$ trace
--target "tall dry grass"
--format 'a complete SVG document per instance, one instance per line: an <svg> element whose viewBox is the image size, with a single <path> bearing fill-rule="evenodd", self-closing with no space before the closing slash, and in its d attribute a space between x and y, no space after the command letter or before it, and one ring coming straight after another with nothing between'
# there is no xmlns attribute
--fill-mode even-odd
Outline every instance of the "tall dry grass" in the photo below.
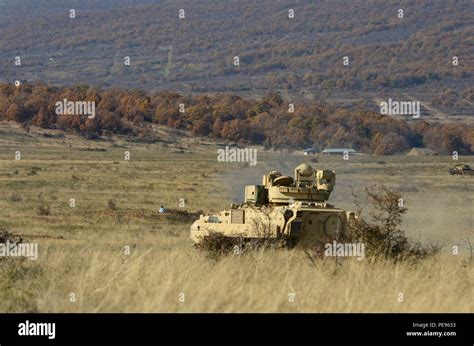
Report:
<svg viewBox="0 0 474 346"><path fill-rule="evenodd" d="M176 208L179 198L186 198L186 211L219 210L235 200L227 188L236 186L241 193L240 180L227 178L222 172L228 170L257 182L267 168L283 168L287 174L302 157L259 154L259 167L218 165L214 148L193 146L184 153L177 154L162 143L154 145L135 145L124 140L111 143L91 142L68 135L63 139L44 139L32 136L16 136L7 128L0 139L0 226L39 244L39 260L0 259L0 312L38 311L43 312L100 312L123 311L131 312L164 311L218 312L245 311L271 312L276 311L321 312L473 312L473 265L465 251L456 256L447 252L415 264L349 259L338 265L329 259L312 262L305 253L298 250L259 251L247 253L241 257L227 256L217 261L194 249L189 238L189 223L172 222L151 217L117 216L95 212L107 210L157 210L161 204ZM377 164L378 157L357 157L350 164L331 157L322 157L318 167L333 168L339 173L333 203L344 208L351 207L350 184L362 188L381 181L401 190L407 202L408 216L415 217L408 225L413 236L422 233L453 244L460 243L465 228L472 226L472 183L446 175L444 158L406 158L384 157L385 165ZM445 201L440 209L428 208L422 203L425 199L438 200L441 195ZM449 218L449 225L440 229L439 238L433 229ZM123 162L123 150L131 150L131 162ZM23 159L19 162L13 159L16 150L21 150ZM90 147L101 147L107 151L89 151ZM69 202L73 196L77 207L71 209ZM48 206L49 213L41 213L39 208ZM124 246L130 246L130 256L124 253ZM75 302L70 301L70 293L75 293ZM289 294L294 294L294 302L289 302ZM36 174L29 174L34 166ZM417 206L421 212L412 212ZM398 302L400 292L404 299ZM59 238L52 239L35 235Z"/></svg>
<svg viewBox="0 0 474 346"><path fill-rule="evenodd" d="M247 253L241 256L229 255L215 260L192 248L158 249L151 246L132 246L130 255L125 254L122 246L85 244L72 246L68 248L53 242L44 249L40 262L23 261L22 268L14 276L10 275L10 289L6 292L1 290L0 311L80 312L474 312L473 285L473 263L463 256L440 255L417 263L347 259L337 262L330 259L311 261L302 250L260 250ZM28 297L28 301L18 305L14 297ZM75 302L70 301L70 292L75 294ZM32 270L36 270L36 276L29 278ZM399 301L402 292L404 301Z"/></svg>

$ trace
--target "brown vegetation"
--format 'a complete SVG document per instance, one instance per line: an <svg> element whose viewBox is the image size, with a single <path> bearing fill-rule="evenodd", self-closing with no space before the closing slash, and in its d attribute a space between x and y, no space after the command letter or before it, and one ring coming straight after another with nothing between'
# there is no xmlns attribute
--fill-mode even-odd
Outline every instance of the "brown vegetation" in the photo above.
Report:
<svg viewBox="0 0 474 346"><path fill-rule="evenodd" d="M76 7L77 19L69 19L70 6L61 1L43 0L9 1L1 7L2 38L0 42L0 60L4 61L2 80L39 80L66 85L72 83L87 83L104 86L117 86L150 90L167 89L182 92L252 92L272 89L303 93L308 90L317 95L323 92L365 91L376 92L414 88L426 93L444 109L467 113L472 109L472 99L473 51L467 47L472 35L472 2L451 0L441 1L417 1L406 3L394 0L370 2L363 0L354 0L349 4L330 0L316 1L271 0L251 1L181 1L179 7L171 0L153 2L149 0L125 1L89 1ZM13 64L16 54L23 57L21 69ZM178 8L186 9L186 20L178 20ZM240 67L233 66L233 57L240 56ZM124 56L131 56L131 66L124 66ZM452 66L452 56L459 56L459 66ZM295 19L288 19L289 8L294 9ZM342 65L344 55L350 58L349 66ZM404 19L397 17L399 8L404 9Z"/></svg>
<svg viewBox="0 0 474 346"><path fill-rule="evenodd" d="M235 95L198 96L182 95L165 91L151 94L143 91L130 91L116 88L103 90L83 85L65 88L54 87L41 83L23 85L17 88L10 84L0 84L0 119L20 122L27 127L31 124L42 127L77 131L92 139L109 132L134 135L144 142L150 135L149 124L154 123L189 131L198 136L207 136L220 140L244 143L262 144L268 148L300 148L305 146L328 147L350 147L367 153L390 154L403 152L412 147L428 147L442 153L450 153L455 150L462 154L472 153L474 146L474 129L458 124L433 124L422 120L411 123L362 109L338 109L321 102L313 101L300 104L293 114L288 112L289 105L277 93L270 93L258 100L245 99ZM96 101L96 117L91 119L84 115L56 115L55 103L65 98L71 101ZM180 112L180 104L185 105L185 112Z"/></svg>
<svg viewBox="0 0 474 346"><path fill-rule="evenodd" d="M373 210L368 217L361 217L362 209L360 202L356 199L355 203L358 210L359 218L349 224L349 238L353 241L357 241L365 244L367 257L401 260L410 259L421 259L438 254L441 248L437 246L429 244L422 244L410 241L400 227L402 223L402 215L406 213L407 209L404 204L401 194L390 190L383 185L366 189L368 200Z"/></svg>

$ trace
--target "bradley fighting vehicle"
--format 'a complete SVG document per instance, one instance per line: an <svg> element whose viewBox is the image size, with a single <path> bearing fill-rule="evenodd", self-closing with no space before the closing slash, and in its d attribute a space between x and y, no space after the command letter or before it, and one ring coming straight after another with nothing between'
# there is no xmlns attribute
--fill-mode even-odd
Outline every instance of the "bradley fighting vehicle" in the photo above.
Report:
<svg viewBox="0 0 474 346"><path fill-rule="evenodd" d="M232 204L230 210L225 210L215 214L202 215L191 225L191 237L197 246L209 235L214 234L238 238L243 240L266 239L282 240L287 244L304 247L329 242L339 239L343 234L347 222L355 217L355 212L347 212L327 203L335 184L335 172L331 170L316 170L307 164L301 164L295 168L293 177L283 175L277 171L271 171L263 177L262 185L251 185L245 187L245 204Z"/></svg>

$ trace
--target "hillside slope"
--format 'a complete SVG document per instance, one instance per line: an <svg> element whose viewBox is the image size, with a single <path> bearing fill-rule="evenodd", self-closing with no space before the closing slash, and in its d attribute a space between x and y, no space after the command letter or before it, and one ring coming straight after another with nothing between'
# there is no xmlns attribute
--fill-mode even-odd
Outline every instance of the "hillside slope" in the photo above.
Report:
<svg viewBox="0 0 474 346"><path fill-rule="evenodd" d="M5 0L0 2L0 80L10 82L15 80L40 81L64 85L83 83L106 87L113 86L144 89L154 91L167 89L183 93L233 92L245 96L261 96L269 89L280 91L289 97L311 98L315 95L364 98L371 100L384 94L395 95L398 91L408 92L424 102L437 101L436 106L443 112L472 115L474 92L472 85L474 54L472 47L474 32L474 4L470 1L417 1L402 3L398 1L291 1L287 0L273 1L213 1L209 0L187 1L61 1L29 0L20 2ZM14 56L22 56L22 66L14 66ZM185 9L185 19L178 19L179 9ZM458 56L459 66L452 66L452 56ZM131 57L131 66L124 66L125 56ZM69 18L71 8L76 10L76 19ZM349 66L342 65L344 56L349 57ZM239 57L240 66L233 65L235 56ZM294 9L294 19L288 18L290 9ZM403 9L403 18L398 18L398 9Z"/></svg>

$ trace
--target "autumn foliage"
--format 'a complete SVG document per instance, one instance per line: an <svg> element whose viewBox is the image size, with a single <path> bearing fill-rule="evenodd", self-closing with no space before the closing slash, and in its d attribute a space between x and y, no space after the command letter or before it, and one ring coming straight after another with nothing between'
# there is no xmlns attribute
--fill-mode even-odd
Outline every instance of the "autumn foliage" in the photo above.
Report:
<svg viewBox="0 0 474 346"><path fill-rule="evenodd" d="M103 90L85 85L70 87L55 87L40 83L36 84L24 84L18 88L10 84L0 84L0 119L14 121L27 125L67 130L97 137L105 132L141 136L152 123L189 131L196 136L204 136L229 142L261 144L267 148L282 149L294 149L306 147L347 147L356 149L362 152L378 154L393 154L405 152L412 147L427 147L441 153L449 153L455 150L462 154L471 154L474 149L474 130L461 124L434 124L421 119L409 122L366 110L361 105L358 109L339 108L317 101L309 101L297 104L293 113L289 112L289 104L277 94L271 92L259 100L247 99L235 95L223 94L191 96L164 91L151 94L143 91L112 88ZM84 115L56 115L55 103L65 98L71 101L96 101L96 117L91 119Z"/></svg>

